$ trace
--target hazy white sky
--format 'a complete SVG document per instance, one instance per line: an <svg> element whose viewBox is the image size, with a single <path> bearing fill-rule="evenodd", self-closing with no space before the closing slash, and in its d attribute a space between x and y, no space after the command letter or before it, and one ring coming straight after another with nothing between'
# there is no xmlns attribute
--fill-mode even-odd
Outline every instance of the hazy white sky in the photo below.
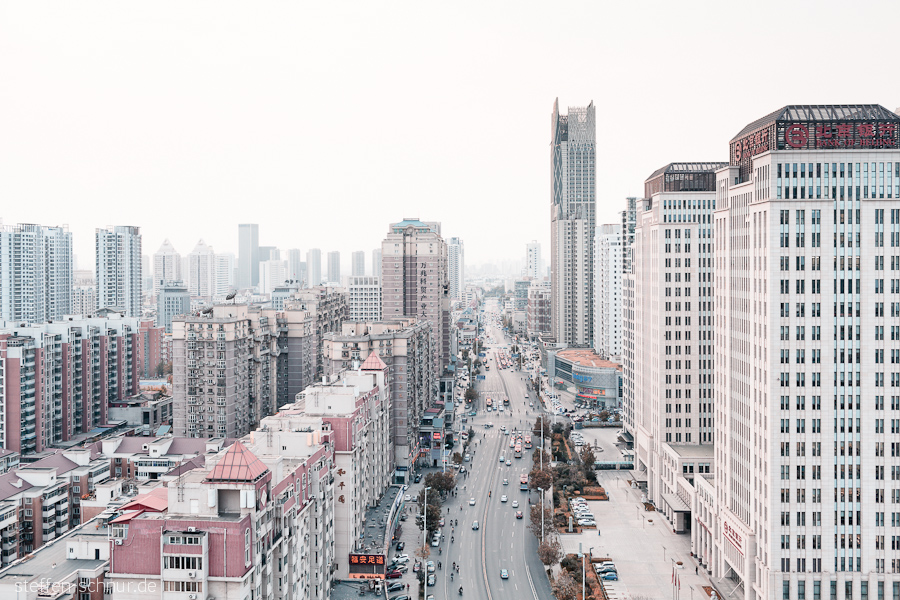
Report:
<svg viewBox="0 0 900 600"><path fill-rule="evenodd" d="M645 177L667 161L726 160L728 140L750 121L790 103L879 103L894 111L900 104L894 24L900 12L897 2L671 2L432 2L161 2L36 2L20 0L0 4L0 217L6 223L70 224L81 265L93 265L93 228L113 224L142 226L145 253L153 254L166 236L185 255L201 237L218 251L237 251L237 223L259 222L261 245L339 250L346 265L351 251L380 245L389 223L410 216L442 222L444 235L464 238L469 264L523 257L527 241L538 238L549 258L549 144L551 103L558 95L561 106L597 104L599 214L602 222L614 219L626 196L641 194Z"/></svg>

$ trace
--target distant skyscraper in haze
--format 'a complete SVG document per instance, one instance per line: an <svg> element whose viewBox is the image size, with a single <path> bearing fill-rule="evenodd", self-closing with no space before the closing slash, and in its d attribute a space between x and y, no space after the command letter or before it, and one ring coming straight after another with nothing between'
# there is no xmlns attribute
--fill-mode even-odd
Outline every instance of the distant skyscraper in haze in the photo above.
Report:
<svg viewBox="0 0 900 600"><path fill-rule="evenodd" d="M449 292L451 300L462 300L465 288L465 272L464 243L459 237L450 237L448 244L448 266Z"/></svg>
<svg viewBox="0 0 900 600"><path fill-rule="evenodd" d="M569 107L568 115L559 114L558 100L553 104L551 143L551 280L553 303L551 327L556 342L572 347L593 347L593 307L594 258L593 247L596 213L596 131L595 108L592 102L586 107Z"/></svg>
<svg viewBox="0 0 900 600"><path fill-rule="evenodd" d="M0 227L0 319L36 323L60 319L63 315L70 314L73 308L74 269L72 247L72 234L64 227L48 227L30 224L21 224L16 226Z"/></svg>
<svg viewBox="0 0 900 600"><path fill-rule="evenodd" d="M215 293L215 280L216 270L215 255L213 248L209 246L201 239L188 256L188 267L187 281L188 289L191 296L210 300Z"/></svg>
<svg viewBox="0 0 900 600"><path fill-rule="evenodd" d="M182 280L182 258L168 239L165 239L163 243L153 256L153 288L154 294L157 294L163 282L172 281L178 281Z"/></svg>
<svg viewBox="0 0 900 600"><path fill-rule="evenodd" d="M281 260L280 251L277 247L273 246L259 246L259 262L264 262L270 260Z"/></svg>
<svg viewBox="0 0 900 600"><path fill-rule="evenodd" d="M365 251L354 251L351 256L351 276L357 277L358 276L365 276Z"/></svg>
<svg viewBox="0 0 900 600"><path fill-rule="evenodd" d="M537 241L528 242L526 249L526 267L525 276L530 277L534 280L539 280L542 276L540 267L541 265L541 245Z"/></svg>
<svg viewBox="0 0 900 600"><path fill-rule="evenodd" d="M255 287L259 282L259 229L257 224L239 224L239 231L238 279L237 285L240 289Z"/></svg>
<svg viewBox="0 0 900 600"><path fill-rule="evenodd" d="M327 254L327 276L328 282L339 284L341 283L341 276L340 253L337 251L332 251Z"/></svg>
<svg viewBox="0 0 900 600"><path fill-rule="evenodd" d="M381 278L382 273L382 252L380 248L372 250L372 276Z"/></svg>
<svg viewBox="0 0 900 600"><path fill-rule="evenodd" d="M416 218L409 218L397 223L392 223L382 246L384 268L382 282L382 319L410 316L430 322L439 361L435 368L436 375L440 376L449 361L450 345L448 259L447 245L440 235L440 222L422 222Z"/></svg>
<svg viewBox="0 0 900 600"><path fill-rule="evenodd" d="M291 249L287 251L287 261L288 265L287 274L287 279L293 281L302 281L301 270L301 266L303 263L303 253L298 249Z"/></svg>
<svg viewBox="0 0 900 600"><path fill-rule="evenodd" d="M231 292L235 287L234 273L235 271L235 256L231 253L215 254L215 288L214 295L219 296L225 296Z"/></svg>
<svg viewBox="0 0 900 600"><path fill-rule="evenodd" d="M307 272L308 276L307 287L312 287L320 285L323 281L322 276L322 271L321 250L316 248L307 251Z"/></svg>
<svg viewBox="0 0 900 600"><path fill-rule="evenodd" d="M111 229L97 229L95 234L96 244L96 270L97 302L99 310L105 308L123 312L127 317L141 317L141 290L142 278L141 249L142 241L139 227L127 226L117 226Z"/></svg>
<svg viewBox="0 0 900 600"><path fill-rule="evenodd" d="M157 298L157 314L156 325L165 328L165 333L172 334L172 322L174 318L180 315L185 315L190 313L191 296L186 285L179 281L168 282L160 288Z"/></svg>

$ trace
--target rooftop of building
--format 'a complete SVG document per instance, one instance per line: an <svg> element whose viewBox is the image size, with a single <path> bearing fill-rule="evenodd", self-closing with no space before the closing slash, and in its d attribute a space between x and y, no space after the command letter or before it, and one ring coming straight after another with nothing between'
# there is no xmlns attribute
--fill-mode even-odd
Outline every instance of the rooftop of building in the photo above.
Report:
<svg viewBox="0 0 900 600"><path fill-rule="evenodd" d="M621 370L622 366L617 363L603 359L592 349L586 348L569 348L557 352L557 356L578 365L586 367L603 368L607 368Z"/></svg>
<svg viewBox="0 0 900 600"><path fill-rule="evenodd" d="M668 443L667 446L679 456L683 458L700 459L707 458L711 460L714 456L714 448L713 444L696 445L694 444L674 444Z"/></svg>
<svg viewBox="0 0 900 600"><path fill-rule="evenodd" d="M247 483L254 482L267 473L268 469L261 460L242 443L238 440L230 447L209 473L204 481L212 483Z"/></svg>
<svg viewBox="0 0 900 600"><path fill-rule="evenodd" d="M728 164L724 162L671 162L653 172L646 180L650 180L663 174L674 174L715 173L715 171Z"/></svg>
<svg viewBox="0 0 900 600"><path fill-rule="evenodd" d="M381 497L375 507L367 508L365 516L365 528L362 542L364 553L384 553L387 549L393 533L385 529L391 526L388 520L392 507L398 496L402 491L399 486L390 486Z"/></svg>
<svg viewBox="0 0 900 600"><path fill-rule="evenodd" d="M866 120L889 121L900 121L900 116L878 104L859 104L845 105L787 105L750 123L734 136L731 141L741 138L748 134L778 121L797 122L820 122Z"/></svg>
<svg viewBox="0 0 900 600"><path fill-rule="evenodd" d="M49 585L67 580L80 570L94 570L109 561L100 559L68 559L67 543L78 540L85 541L105 542L110 537L106 521L108 514L101 514L88 521L13 563L0 571L0 584L7 583L37 581Z"/></svg>

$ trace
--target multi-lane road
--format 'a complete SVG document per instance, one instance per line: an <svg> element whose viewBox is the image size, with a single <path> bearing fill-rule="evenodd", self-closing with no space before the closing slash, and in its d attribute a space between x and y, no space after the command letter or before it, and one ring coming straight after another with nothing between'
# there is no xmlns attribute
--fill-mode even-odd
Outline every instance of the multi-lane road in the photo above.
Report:
<svg viewBox="0 0 900 600"><path fill-rule="evenodd" d="M523 451L523 458L515 459L509 446L510 438L500 428L529 430L539 412L537 407L529 407L523 373L512 368L500 369L495 359L496 353L504 346L502 333L493 326L486 326L494 342L486 353L491 369L485 373L485 380L477 382L478 397L473 404L478 416L470 417L467 425L475 430L474 445L470 445L470 452L474 454L470 463L465 463L471 472L467 478L459 478L457 495L445 503L446 535L440 554L432 553L430 559L442 562L443 568L437 572L437 586L427 588L427 594L434 594L436 600L456 598L461 584L466 598L489 600L512 598L519 600L535 600L551 597L550 587L536 552L537 542L527 528L531 501L539 501L538 494L519 490L519 477L530 472L532 450ZM507 396L511 404L502 412L485 412L485 400L491 397L495 405ZM453 562L459 565L459 572L450 580ZM501 579L501 569L507 569L508 579ZM515 519L517 509L523 512L524 519ZM501 456L511 461L511 466L500 460ZM451 529L450 518L459 523ZM478 531L472 528L475 521L480 525ZM509 497L506 503L500 501L503 495ZM493 423L493 427L485 428L485 423ZM470 506L470 498L475 498L475 504ZM513 501L518 501L518 508L513 508Z"/></svg>

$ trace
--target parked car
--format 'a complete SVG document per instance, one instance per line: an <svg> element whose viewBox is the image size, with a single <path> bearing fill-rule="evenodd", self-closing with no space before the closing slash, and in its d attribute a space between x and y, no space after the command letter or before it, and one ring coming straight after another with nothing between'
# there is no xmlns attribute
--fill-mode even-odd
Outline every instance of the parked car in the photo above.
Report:
<svg viewBox="0 0 900 600"><path fill-rule="evenodd" d="M406 554L398 554L400 555L396 555L392 558L393 562L400 564L409 562L409 556Z"/></svg>
<svg viewBox="0 0 900 600"><path fill-rule="evenodd" d="M387 585L387 592L389 593L397 591L405 590L406 583L400 582L395 582Z"/></svg>
<svg viewBox="0 0 900 600"><path fill-rule="evenodd" d="M427 586L434 586L436 581L436 578L435 574L430 574L427 579Z"/></svg>
<svg viewBox="0 0 900 600"><path fill-rule="evenodd" d="M401 541L398 541L396 545L396 551L401 552L405 547L405 542Z"/></svg>
<svg viewBox="0 0 900 600"><path fill-rule="evenodd" d="M388 579L395 579L400 578L402 577L402 573L400 571L396 570L390 570L385 574L385 578Z"/></svg>
<svg viewBox="0 0 900 600"><path fill-rule="evenodd" d="M412 600L409 598L411 597L406 595L402 595L400 596L396 596L389 599L390 600Z"/></svg>
<svg viewBox="0 0 900 600"><path fill-rule="evenodd" d="M414 478L414 483L418 483L420 482L422 478L421 474L416 474Z"/></svg>
<svg viewBox="0 0 900 600"><path fill-rule="evenodd" d="M427 561L426 564L426 569L428 573L432 573L435 572L435 562L433 561Z"/></svg>
<svg viewBox="0 0 900 600"><path fill-rule="evenodd" d="M601 580L608 581L618 581L618 578L617 573L613 572L607 572L599 576Z"/></svg>

